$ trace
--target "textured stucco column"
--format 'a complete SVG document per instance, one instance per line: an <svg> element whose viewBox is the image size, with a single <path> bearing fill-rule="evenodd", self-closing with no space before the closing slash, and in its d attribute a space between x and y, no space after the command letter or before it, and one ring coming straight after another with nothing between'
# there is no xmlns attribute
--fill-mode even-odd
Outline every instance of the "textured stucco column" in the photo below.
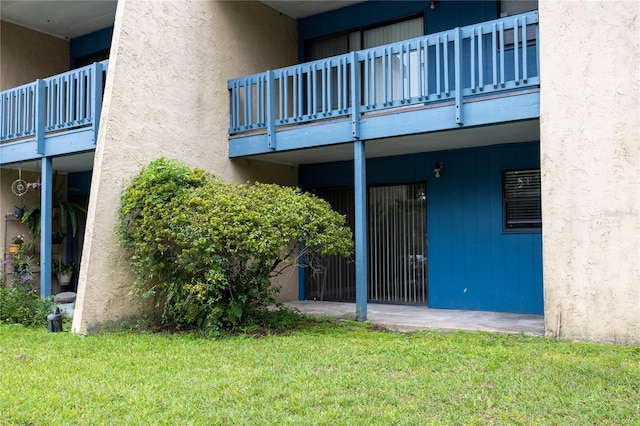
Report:
<svg viewBox="0 0 640 426"><path fill-rule="evenodd" d="M133 278L128 265L118 246L114 230L121 191L141 166L160 156L175 158L216 173L227 180L239 182L254 180L284 184L297 184L297 169L246 160L231 162L228 158L227 128L229 119L227 79L292 64L297 58L296 22L257 2L181 1L150 1L120 0L117 8L111 54L93 175L73 331L80 333L91 332L108 323L136 316L139 312L136 302L128 296Z"/></svg>
<svg viewBox="0 0 640 426"><path fill-rule="evenodd" d="M635 1L540 1L541 86L541 150L545 319L547 335L570 339L623 343L640 343L640 103L639 98L640 32L639 3Z"/></svg>

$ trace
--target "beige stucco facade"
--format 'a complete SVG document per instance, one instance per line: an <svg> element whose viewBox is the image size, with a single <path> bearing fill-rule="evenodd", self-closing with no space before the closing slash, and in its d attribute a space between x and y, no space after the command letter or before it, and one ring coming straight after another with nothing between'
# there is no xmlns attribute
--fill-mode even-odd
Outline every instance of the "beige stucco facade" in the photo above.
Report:
<svg viewBox="0 0 640 426"><path fill-rule="evenodd" d="M541 80L541 150L543 227L544 306L547 335L571 339L640 344L640 19L638 2L541 1L539 5L540 18Z"/></svg>
<svg viewBox="0 0 640 426"><path fill-rule="evenodd" d="M175 158L216 173L229 181L243 182L257 180L292 185L297 184L297 168L270 165L249 160L231 161L228 157L228 79L295 63L297 59L296 22L259 3L206 1L189 2L120 0L117 10L97 148L95 158L85 240L73 326L74 332L87 333L103 325L138 313L137 302L129 297L129 289L133 278L126 261L119 249L114 231L120 194L130 178L139 171L140 166L160 156ZM296 282L288 280L283 297L291 297Z"/></svg>
<svg viewBox="0 0 640 426"><path fill-rule="evenodd" d="M64 40L19 26L5 21L0 21L0 91L19 86L36 80L67 71L69 67L69 42Z"/></svg>

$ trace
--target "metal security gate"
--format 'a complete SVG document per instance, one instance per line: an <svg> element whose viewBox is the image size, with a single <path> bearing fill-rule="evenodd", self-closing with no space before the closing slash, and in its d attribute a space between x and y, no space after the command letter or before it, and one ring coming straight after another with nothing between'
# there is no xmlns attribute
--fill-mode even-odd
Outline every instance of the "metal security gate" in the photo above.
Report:
<svg viewBox="0 0 640 426"><path fill-rule="evenodd" d="M368 193L368 250L369 262L368 301L421 304L427 304L426 201L426 183L414 183L399 185L370 187ZM306 270L305 294L308 299L339 301L355 301L355 265L352 259L346 260L337 258L323 257L316 262L315 274L312 270ZM350 225L353 230L354 204L354 196L351 188L317 190L315 194L330 202L334 209L347 216Z"/></svg>

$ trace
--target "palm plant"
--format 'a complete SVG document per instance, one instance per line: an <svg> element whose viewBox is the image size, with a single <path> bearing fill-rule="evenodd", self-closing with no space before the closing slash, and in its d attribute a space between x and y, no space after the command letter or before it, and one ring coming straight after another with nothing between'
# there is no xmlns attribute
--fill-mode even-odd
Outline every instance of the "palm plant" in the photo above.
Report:
<svg viewBox="0 0 640 426"><path fill-rule="evenodd" d="M60 213L60 217L64 220L69 219L71 226L72 235L75 236L77 231L78 217L79 213L86 213L86 208L78 203L73 201L68 201L64 200L65 190L63 179L58 179L57 173L53 179L54 184L53 199L53 210L58 209ZM41 209L41 204L38 202L26 209L22 217L22 222L26 224L33 236L40 235ZM69 190L78 190L74 188L69 188Z"/></svg>

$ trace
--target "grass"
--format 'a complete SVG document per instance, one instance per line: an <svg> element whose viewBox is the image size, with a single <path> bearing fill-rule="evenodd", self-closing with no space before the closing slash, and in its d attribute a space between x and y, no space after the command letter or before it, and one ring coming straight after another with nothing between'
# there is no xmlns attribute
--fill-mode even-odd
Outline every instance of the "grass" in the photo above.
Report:
<svg viewBox="0 0 640 426"><path fill-rule="evenodd" d="M113 332L86 337L0 324L0 425L127 424L296 424L483 424L640 424L640 347L561 342L528 336L462 332L454 333L428 332L404 334L376 331L359 323L324 321L285 334L256 337L242 335L213 340L190 335Z"/></svg>

